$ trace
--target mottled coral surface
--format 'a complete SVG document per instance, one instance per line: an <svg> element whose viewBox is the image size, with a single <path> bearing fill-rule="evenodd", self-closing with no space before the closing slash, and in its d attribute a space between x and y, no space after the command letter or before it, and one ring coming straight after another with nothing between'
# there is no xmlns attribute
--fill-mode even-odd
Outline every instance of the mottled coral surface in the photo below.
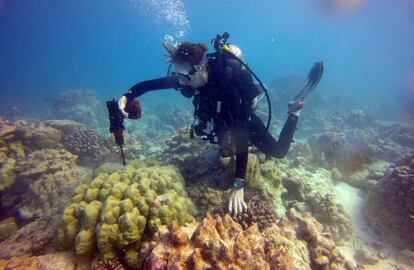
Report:
<svg viewBox="0 0 414 270"><path fill-rule="evenodd" d="M329 234L322 233L322 225L308 215L303 216L291 210L286 220L280 226L275 225L265 230L261 233L256 224L245 230L228 215L221 217L208 215L198 227L181 227L175 224L163 227L157 232L151 242L145 242L139 256L139 269L282 269L311 269L311 265L317 267L329 269L352 269L349 263L345 261L335 245Z"/></svg>

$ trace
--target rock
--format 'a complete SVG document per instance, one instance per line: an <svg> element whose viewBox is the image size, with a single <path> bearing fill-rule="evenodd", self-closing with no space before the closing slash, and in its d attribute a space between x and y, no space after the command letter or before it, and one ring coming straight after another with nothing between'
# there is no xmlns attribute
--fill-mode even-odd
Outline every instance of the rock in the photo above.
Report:
<svg viewBox="0 0 414 270"><path fill-rule="evenodd" d="M363 249L359 249L355 251L354 258L356 259L358 263L363 264L367 264L371 265L376 264L379 260L376 255L364 248Z"/></svg>
<svg viewBox="0 0 414 270"><path fill-rule="evenodd" d="M35 270L73 270L78 269L77 264L72 252L58 252L55 253L38 256L29 257L25 256L17 257L13 257L9 259L0 259L0 269L5 269L24 270L28 269Z"/></svg>
<svg viewBox="0 0 414 270"><path fill-rule="evenodd" d="M368 194L367 209L365 212L369 224L386 239L401 248L408 248L414 250L414 159L414 153L405 158L397 161L378 183L372 188Z"/></svg>
<svg viewBox="0 0 414 270"><path fill-rule="evenodd" d="M18 230L18 225L17 227L16 221L14 217L10 217L0 221L0 242L4 241L5 240L12 235Z"/></svg>
<svg viewBox="0 0 414 270"><path fill-rule="evenodd" d="M40 252L45 249L47 245L51 242L54 237L58 227L59 220L59 216L55 216L50 218L42 218L32 222L22 227L14 234L8 238L4 241L0 243L0 258L4 259L8 259L15 256L30 255L36 254Z"/></svg>

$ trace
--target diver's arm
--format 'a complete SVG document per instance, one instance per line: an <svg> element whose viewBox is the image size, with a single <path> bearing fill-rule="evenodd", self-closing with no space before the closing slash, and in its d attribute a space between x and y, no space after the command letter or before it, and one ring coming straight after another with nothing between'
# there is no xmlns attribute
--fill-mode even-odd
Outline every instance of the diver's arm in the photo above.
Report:
<svg viewBox="0 0 414 270"><path fill-rule="evenodd" d="M150 80L140 82L131 87L124 95L127 99L127 102L129 102L135 98L140 96L149 91L174 88L180 87L177 76L169 76L167 77L166 77Z"/></svg>
<svg viewBox="0 0 414 270"><path fill-rule="evenodd" d="M245 128L240 128L233 130L234 134L233 135L235 139L236 145L236 162L235 179L233 185L229 194L229 198L228 211L235 216L242 213L247 210L247 205L244 200L244 179L247 167L248 159L248 140L247 142L248 134Z"/></svg>
<svg viewBox="0 0 414 270"><path fill-rule="evenodd" d="M235 178L240 178L244 179L247 168L248 160L248 129L244 127L238 127L237 129L233 130L233 136L235 141L236 149L236 159Z"/></svg>

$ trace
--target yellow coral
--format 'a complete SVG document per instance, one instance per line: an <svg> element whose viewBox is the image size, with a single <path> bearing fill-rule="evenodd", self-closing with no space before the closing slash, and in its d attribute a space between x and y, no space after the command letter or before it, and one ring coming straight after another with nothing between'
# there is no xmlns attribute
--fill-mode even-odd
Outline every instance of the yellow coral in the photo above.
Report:
<svg viewBox="0 0 414 270"><path fill-rule="evenodd" d="M94 230L81 230L77 235L75 241L75 251L77 255L89 255L94 253L96 248L96 239Z"/></svg>
<svg viewBox="0 0 414 270"><path fill-rule="evenodd" d="M133 266L136 262L142 236L147 225L154 233L160 225L170 224L173 219L182 224L192 220L191 212L194 207L184 191L184 179L173 166L161 166L153 164L147 167L141 162L133 162L124 170L116 171L111 174L101 173L88 185L81 185L76 189L73 197L64 212L62 225L59 230L59 237L63 247L75 243L75 250L78 255L88 255L94 253L97 248L104 259L111 259L124 254L125 259Z"/></svg>

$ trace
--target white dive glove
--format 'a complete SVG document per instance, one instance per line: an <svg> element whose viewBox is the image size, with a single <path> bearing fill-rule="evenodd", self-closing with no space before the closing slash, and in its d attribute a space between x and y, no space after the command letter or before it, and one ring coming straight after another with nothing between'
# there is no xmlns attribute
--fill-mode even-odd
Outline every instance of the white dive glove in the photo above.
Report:
<svg viewBox="0 0 414 270"><path fill-rule="evenodd" d="M297 116L299 116L300 112L303 107L304 103L304 101L300 99L296 100L294 100L288 103L288 113Z"/></svg>
<svg viewBox="0 0 414 270"><path fill-rule="evenodd" d="M242 212L247 210L247 206L245 202L244 201L244 187L239 187L241 182L243 186L244 184L244 179L239 178L235 178L235 186L231 189L229 197L229 202L228 209L229 213L233 213L233 216L238 216L236 215L241 214L244 213Z"/></svg>
<svg viewBox="0 0 414 270"><path fill-rule="evenodd" d="M127 105L127 100L126 96L122 96L118 101L118 105L119 109L121 112L125 117L128 117L128 113L125 111L126 103Z"/></svg>

